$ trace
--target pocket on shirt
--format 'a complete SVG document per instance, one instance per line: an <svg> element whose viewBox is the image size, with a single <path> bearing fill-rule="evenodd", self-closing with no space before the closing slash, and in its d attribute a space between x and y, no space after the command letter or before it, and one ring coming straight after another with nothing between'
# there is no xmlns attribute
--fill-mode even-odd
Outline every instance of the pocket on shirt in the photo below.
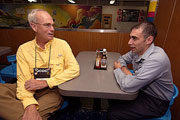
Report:
<svg viewBox="0 0 180 120"><path fill-rule="evenodd" d="M56 71L63 70L64 62L64 61L63 57L59 57L59 58L54 59L50 61L50 68L52 69L52 73L54 71L55 72Z"/></svg>

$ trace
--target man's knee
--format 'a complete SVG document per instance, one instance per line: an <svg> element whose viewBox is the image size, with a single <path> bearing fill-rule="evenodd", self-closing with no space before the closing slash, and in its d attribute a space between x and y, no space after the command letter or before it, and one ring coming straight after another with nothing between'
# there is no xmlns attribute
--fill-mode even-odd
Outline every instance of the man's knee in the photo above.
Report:
<svg viewBox="0 0 180 120"><path fill-rule="evenodd" d="M21 119L22 116L24 112L24 109L22 103L18 100L16 98L16 84L0 84L0 99L1 97L0 102L0 115L3 119L12 120L10 119L15 120L17 120Z"/></svg>
<svg viewBox="0 0 180 120"><path fill-rule="evenodd" d="M107 115L107 120L119 120L121 119L118 119L117 114L114 112L110 110L108 110Z"/></svg>
<svg viewBox="0 0 180 120"><path fill-rule="evenodd" d="M132 120L131 115L127 115L127 111L123 111L123 109L121 109L117 110L117 108L111 107L110 107L107 112L107 120Z"/></svg>
<svg viewBox="0 0 180 120"><path fill-rule="evenodd" d="M49 93L42 96L38 99L39 107L39 112L42 117L46 119L46 118L50 117L51 114L60 108L63 101L61 96L58 92L52 91L50 92Z"/></svg>

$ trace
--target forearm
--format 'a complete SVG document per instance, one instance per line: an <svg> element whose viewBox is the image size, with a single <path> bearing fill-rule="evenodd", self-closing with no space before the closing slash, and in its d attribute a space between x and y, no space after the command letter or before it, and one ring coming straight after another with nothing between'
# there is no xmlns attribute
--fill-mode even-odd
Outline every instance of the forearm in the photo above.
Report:
<svg viewBox="0 0 180 120"><path fill-rule="evenodd" d="M17 97L22 103L24 107L25 108L30 105L33 104L38 104L38 103L34 97L34 91L30 91L26 90L24 84L26 83L21 79L19 78L17 82L17 92L16 93Z"/></svg>
<svg viewBox="0 0 180 120"><path fill-rule="evenodd" d="M24 87L25 85L26 90L30 91L34 91L42 89L48 87L47 81L45 80L39 80L31 79L26 81Z"/></svg>
<svg viewBox="0 0 180 120"><path fill-rule="evenodd" d="M114 68L117 69L117 68L121 69L122 72L126 75L132 75L132 74L128 69L125 65L124 67L120 62L115 62L114 64Z"/></svg>
<svg viewBox="0 0 180 120"><path fill-rule="evenodd" d="M132 75L132 74L127 67L123 66L121 68L122 72L123 72L127 75Z"/></svg>
<svg viewBox="0 0 180 120"><path fill-rule="evenodd" d="M138 83L138 80L136 80L136 77L131 75L127 75L120 69L122 68L118 68L114 70L114 74L117 82L119 85L121 89L122 90L126 92L136 92L138 89L137 85L136 87L137 84L135 83ZM123 69L125 69L124 67Z"/></svg>
<svg viewBox="0 0 180 120"><path fill-rule="evenodd" d="M62 72L62 73L50 78L50 79L47 80L48 86L51 88L58 85L63 83L76 77L79 76L80 72L80 70L79 65L77 65L71 68L67 68L69 69L64 70L64 72Z"/></svg>

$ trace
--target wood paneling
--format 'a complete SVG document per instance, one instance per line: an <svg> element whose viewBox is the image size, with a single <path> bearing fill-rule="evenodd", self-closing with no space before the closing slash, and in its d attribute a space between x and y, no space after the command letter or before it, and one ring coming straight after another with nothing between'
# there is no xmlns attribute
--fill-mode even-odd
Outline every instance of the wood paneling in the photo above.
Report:
<svg viewBox="0 0 180 120"><path fill-rule="evenodd" d="M94 51L99 48L105 48L110 52L119 52L123 53L127 52L129 47L128 47L127 43L129 39L129 34L127 33L106 33L90 32L70 31L57 31L56 29L55 33L55 37L60 38L67 41L72 49L73 52L75 56L81 51ZM1 29L0 35L3 37L0 37L0 44L5 46L9 46L12 47L12 52L8 54L15 54L19 46L20 45L24 43L33 39L34 38L34 34L32 30L28 29ZM6 55L5 54L2 61L2 58L0 64L6 63Z"/></svg>
<svg viewBox="0 0 180 120"><path fill-rule="evenodd" d="M16 52L18 48L18 46L27 41L32 40L32 39L34 35L34 33L29 29L0 29L0 46L7 46L11 47L11 50L13 50L9 53L2 56L1 55L1 59L0 64L8 64L6 57L8 55L12 54L16 54Z"/></svg>
<svg viewBox="0 0 180 120"><path fill-rule="evenodd" d="M119 39L120 43L118 51L122 54L124 54L129 51L129 48L128 43L130 36L129 38L129 33L120 33Z"/></svg>
<svg viewBox="0 0 180 120"><path fill-rule="evenodd" d="M179 50L180 44L180 12L179 14L180 8L180 1L178 0L176 0L176 2L173 13L172 14L172 19L169 26L169 31L167 32L167 36L166 41L164 47L164 48L169 56L170 60L171 60L172 70L174 81L178 87L180 91L180 76L178 71L180 67L180 48ZM180 115L180 102L177 101L180 101L180 95L175 101L175 102L172 108L173 118L175 120L179 120L180 118L180 117L178 118L179 113Z"/></svg>
<svg viewBox="0 0 180 120"><path fill-rule="evenodd" d="M71 31L73 32L69 32L69 43L72 49L75 56L77 56L77 54L81 51L87 51L91 50L91 49L90 33L88 32L79 32Z"/></svg>
<svg viewBox="0 0 180 120"><path fill-rule="evenodd" d="M109 51L113 51L111 52L116 51L117 53L119 46L118 46L119 44L119 34L117 33L91 33L92 43L92 50L94 50L94 51L99 48L106 48L108 52Z"/></svg>
<svg viewBox="0 0 180 120"><path fill-rule="evenodd" d="M159 2L159 6L157 10L157 14L155 18L155 24L158 30L158 35L156 41L155 39L155 43L158 47L159 46L163 48L166 40L167 35L166 33L168 32L169 28L169 23L171 22L171 18L172 14L175 1L176 0L160 0Z"/></svg>
<svg viewBox="0 0 180 120"><path fill-rule="evenodd" d="M7 29L0 29L0 46L7 46L12 47L12 43L11 40L8 39L8 33ZM4 63L2 64L8 64L7 59L6 61L6 56L9 54L5 54L1 56L0 57L0 64Z"/></svg>
<svg viewBox="0 0 180 120"><path fill-rule="evenodd" d="M178 71L180 67L180 48L179 50L180 44L180 12L179 14L180 8L180 1L178 0L160 0L158 9L157 16L155 22L155 23L158 29L158 38L156 39L156 43L160 46L164 48L170 59L171 63L173 78L174 82L180 91L180 84L179 79L180 81L179 71ZM179 120L180 118L180 96L178 96L175 100L175 101L171 109L172 115L172 120Z"/></svg>
<svg viewBox="0 0 180 120"><path fill-rule="evenodd" d="M0 45L3 46L7 46L11 44L11 42L8 38L8 33L7 29L0 29L0 39L1 37L0 41Z"/></svg>
<svg viewBox="0 0 180 120"><path fill-rule="evenodd" d="M56 29L55 33L55 37L65 40L68 42L69 42L68 39L69 41L69 36L68 35L69 31L57 31Z"/></svg>
<svg viewBox="0 0 180 120"><path fill-rule="evenodd" d="M7 30L8 32L8 40L10 40L12 44L11 48L12 46L12 51L17 51L17 50L19 46L20 45L24 43L33 39L34 38L34 34L32 30L26 29L19 29L13 30L9 29Z"/></svg>

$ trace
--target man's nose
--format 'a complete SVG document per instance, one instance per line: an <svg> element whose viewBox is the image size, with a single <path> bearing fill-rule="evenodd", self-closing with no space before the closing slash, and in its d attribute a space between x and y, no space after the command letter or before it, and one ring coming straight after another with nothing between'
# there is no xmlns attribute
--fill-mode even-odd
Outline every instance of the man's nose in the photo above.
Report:
<svg viewBox="0 0 180 120"><path fill-rule="evenodd" d="M128 45L131 45L132 43L132 39L130 38L128 42Z"/></svg>
<svg viewBox="0 0 180 120"><path fill-rule="evenodd" d="M51 25L50 30L53 31L54 31L54 27L55 26Z"/></svg>

